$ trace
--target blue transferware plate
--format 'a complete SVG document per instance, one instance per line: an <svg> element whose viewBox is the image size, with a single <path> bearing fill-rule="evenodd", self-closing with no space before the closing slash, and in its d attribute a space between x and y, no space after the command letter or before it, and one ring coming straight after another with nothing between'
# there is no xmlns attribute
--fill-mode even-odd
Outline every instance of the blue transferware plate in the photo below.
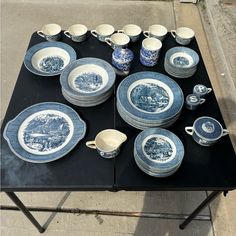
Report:
<svg viewBox="0 0 236 236"><path fill-rule="evenodd" d="M43 42L38 44L37 44L30 48L27 52L24 59L24 63L27 69L33 73L37 75L46 76L53 76L61 74L64 68L65 69L68 64L76 60L76 53L74 49L70 46L64 43L60 42Z"/></svg>
<svg viewBox="0 0 236 236"><path fill-rule="evenodd" d="M172 118L178 114L181 110L184 103L184 98L183 93L181 89L175 81L171 79L167 76L156 72L139 72L128 76L121 82L117 90L117 103L119 103L127 114L136 120L143 122L154 122L154 123L159 121L163 122Z"/></svg>
<svg viewBox="0 0 236 236"><path fill-rule="evenodd" d="M60 77L60 82L62 87L70 96L78 99L82 98L97 97L101 96L105 93L112 88L115 82L115 76L116 78L115 72L111 65L105 61L101 59L95 58L85 58L79 59L70 64L62 73Z"/></svg>
<svg viewBox="0 0 236 236"><path fill-rule="evenodd" d="M143 131L137 136L135 140L134 145L135 152L141 163L143 162L147 166L151 169L163 171L170 171L179 166L183 159L184 155L184 147L180 139L173 133L165 129L157 128L151 128Z"/></svg>
<svg viewBox="0 0 236 236"><path fill-rule="evenodd" d="M86 124L72 108L61 103L47 102L36 104L27 108L20 113L12 120L8 122L4 130L4 137L7 141L10 148L16 156L26 161L36 163L44 163L54 161L62 157L72 150L79 141L84 137L86 130Z"/></svg>

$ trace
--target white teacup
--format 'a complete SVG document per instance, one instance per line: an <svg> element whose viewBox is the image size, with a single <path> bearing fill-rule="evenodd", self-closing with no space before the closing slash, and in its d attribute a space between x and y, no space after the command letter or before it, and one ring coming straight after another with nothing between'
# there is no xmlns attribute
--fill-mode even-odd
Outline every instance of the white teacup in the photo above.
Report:
<svg viewBox="0 0 236 236"><path fill-rule="evenodd" d="M56 41L60 39L61 37L61 26L57 24L46 24L48 25L44 25L40 31L37 31L37 34L42 37L49 41Z"/></svg>
<svg viewBox="0 0 236 236"><path fill-rule="evenodd" d="M129 36L125 35L127 34L121 33L117 33L113 34L110 38L106 38L105 41L108 44L114 49L117 48L124 48L128 47L128 44L130 40Z"/></svg>
<svg viewBox="0 0 236 236"><path fill-rule="evenodd" d="M91 34L99 40L103 42L105 42L105 38L110 37L115 31L114 27L112 25L106 24L102 24L98 26L97 26L95 30L91 30Z"/></svg>
<svg viewBox="0 0 236 236"><path fill-rule="evenodd" d="M188 45L190 43L193 38L195 34L194 31L190 28L184 27L180 27L176 30L171 30L171 33L174 38L175 38L176 42L182 45Z"/></svg>
<svg viewBox="0 0 236 236"><path fill-rule="evenodd" d="M77 42L81 42L85 40L86 39L87 27L85 25L81 24L75 24L71 26L67 29L69 30L64 31L64 33L69 39L70 37L72 41Z"/></svg>
<svg viewBox="0 0 236 236"><path fill-rule="evenodd" d="M119 33L123 33L127 35L128 36L129 36L131 42L135 42L138 41L139 38L142 31L142 30L138 25L132 24L128 24L124 26L122 30L118 30Z"/></svg>
<svg viewBox="0 0 236 236"><path fill-rule="evenodd" d="M168 31L167 32L167 28L161 25L155 24L157 25L153 25L149 27L148 31L144 31L143 33L145 37L153 37L158 39L162 41L164 40L166 36Z"/></svg>

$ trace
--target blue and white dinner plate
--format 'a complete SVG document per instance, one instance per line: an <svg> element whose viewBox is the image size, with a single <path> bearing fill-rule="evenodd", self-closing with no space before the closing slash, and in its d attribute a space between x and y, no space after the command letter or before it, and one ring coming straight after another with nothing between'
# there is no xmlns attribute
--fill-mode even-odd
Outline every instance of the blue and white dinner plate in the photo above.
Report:
<svg viewBox="0 0 236 236"><path fill-rule="evenodd" d="M86 124L72 108L61 103L49 102L36 104L27 108L20 113L12 120L8 122L4 130L4 137L7 141L10 148L16 156L26 161L36 163L44 163L54 161L62 157L72 150L75 146L84 136L86 132Z"/></svg>
<svg viewBox="0 0 236 236"><path fill-rule="evenodd" d="M183 160L184 154L184 147L180 139L176 135L169 131L164 129L158 128L151 128L143 131L136 137L134 144L134 154L135 160L137 164L144 172L153 176L160 177L165 177L170 175L174 173L180 166Z"/></svg>
<svg viewBox="0 0 236 236"><path fill-rule="evenodd" d="M176 82L171 79L167 76L156 72L139 72L131 75L125 78L120 84L117 90L117 105L118 111L122 117L127 117L130 122L129 123L135 127L141 125L144 129L152 126L164 126L169 123L177 117L180 113L184 102L184 98L183 93L181 89Z"/></svg>
<svg viewBox="0 0 236 236"><path fill-rule="evenodd" d="M76 60L76 53L74 49L70 46L67 44L60 42L43 42L38 44L37 44L32 47L27 51L24 59L24 63L27 69L33 73L37 75L46 76L53 76L61 74L64 68L65 69L68 64Z"/></svg>

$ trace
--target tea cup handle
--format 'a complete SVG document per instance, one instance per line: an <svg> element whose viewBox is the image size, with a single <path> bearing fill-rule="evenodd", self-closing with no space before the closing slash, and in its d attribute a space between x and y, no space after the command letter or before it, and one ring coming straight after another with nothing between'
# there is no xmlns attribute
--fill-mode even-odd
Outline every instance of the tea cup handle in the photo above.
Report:
<svg viewBox="0 0 236 236"><path fill-rule="evenodd" d="M105 38L105 42L109 45L111 46L111 39L109 38Z"/></svg>
<svg viewBox="0 0 236 236"><path fill-rule="evenodd" d="M64 34L69 38L71 38L71 36L69 32L70 31L64 31Z"/></svg>
<svg viewBox="0 0 236 236"><path fill-rule="evenodd" d="M228 135L229 133L230 132L226 129L223 129L222 136Z"/></svg>
<svg viewBox="0 0 236 236"><path fill-rule="evenodd" d="M185 127L185 129L186 133L192 136L194 131L193 127Z"/></svg>
<svg viewBox="0 0 236 236"><path fill-rule="evenodd" d="M171 30L171 34L175 39L176 37L176 30Z"/></svg>
<svg viewBox="0 0 236 236"><path fill-rule="evenodd" d="M43 32L41 31L37 31L37 34L42 37L45 38L45 36Z"/></svg>
<svg viewBox="0 0 236 236"><path fill-rule="evenodd" d="M124 30L117 30L118 33L124 33Z"/></svg>
<svg viewBox="0 0 236 236"><path fill-rule="evenodd" d="M98 36L96 30L91 30L91 34L95 37L97 38Z"/></svg>
<svg viewBox="0 0 236 236"><path fill-rule="evenodd" d="M203 98L201 99L200 100L200 104L202 104L207 100Z"/></svg>
<svg viewBox="0 0 236 236"><path fill-rule="evenodd" d="M207 93L210 93L212 90L212 88L207 88Z"/></svg>
<svg viewBox="0 0 236 236"><path fill-rule="evenodd" d="M86 144L87 147L92 149L96 149L96 146L95 141L87 141Z"/></svg>
<svg viewBox="0 0 236 236"><path fill-rule="evenodd" d="M148 38L149 36L149 31L143 31L143 35Z"/></svg>

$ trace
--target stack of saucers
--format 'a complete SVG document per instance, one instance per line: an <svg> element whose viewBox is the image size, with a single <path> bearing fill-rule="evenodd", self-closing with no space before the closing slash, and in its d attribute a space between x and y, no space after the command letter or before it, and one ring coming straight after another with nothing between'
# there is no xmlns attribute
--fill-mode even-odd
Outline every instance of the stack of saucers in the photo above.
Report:
<svg viewBox="0 0 236 236"><path fill-rule="evenodd" d="M84 58L75 61L67 66L60 76L60 81L62 88L62 93L65 99L69 102L75 105L85 107L89 107L98 105L106 101L110 97L113 92L114 85L115 81L115 74L114 70L110 64L103 60L96 58Z"/></svg>
<svg viewBox="0 0 236 236"><path fill-rule="evenodd" d="M138 72L140 73L135 73L125 78L120 84L117 90L117 109L121 117L130 125L138 129L143 130L147 128L158 127L167 127L173 124L177 120L179 116L184 102L184 98L183 93L181 89L176 82L171 79L167 76L156 72Z"/></svg>
<svg viewBox="0 0 236 236"><path fill-rule="evenodd" d="M169 131L164 129L158 128L151 128L143 131L136 137L134 145L134 158L136 163L141 170L147 174L151 176L158 177L165 177L169 176L173 174L177 171L181 164L184 156L184 147L180 139L176 135Z"/></svg>
<svg viewBox="0 0 236 236"><path fill-rule="evenodd" d="M199 57L197 53L193 50L189 48L185 47L175 47L170 49L166 52L164 66L167 73L174 77L179 78L186 78L190 77L196 72L198 63L199 63Z"/></svg>

